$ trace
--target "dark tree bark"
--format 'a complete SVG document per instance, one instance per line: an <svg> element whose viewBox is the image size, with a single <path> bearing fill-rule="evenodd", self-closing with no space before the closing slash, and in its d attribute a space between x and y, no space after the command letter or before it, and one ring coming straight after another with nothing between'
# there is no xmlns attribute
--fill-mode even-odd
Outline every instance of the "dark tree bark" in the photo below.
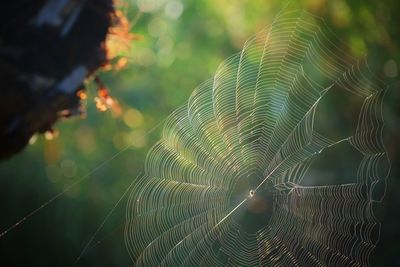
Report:
<svg viewBox="0 0 400 267"><path fill-rule="evenodd" d="M83 89L83 80L107 62L105 39L112 21L114 12L112 0L14 0L3 3L0 12L0 95L1 99L0 112L0 160L7 158L21 150L26 145L33 134L46 132L52 129L52 125L61 117L75 115L80 113L80 103L77 91Z"/></svg>

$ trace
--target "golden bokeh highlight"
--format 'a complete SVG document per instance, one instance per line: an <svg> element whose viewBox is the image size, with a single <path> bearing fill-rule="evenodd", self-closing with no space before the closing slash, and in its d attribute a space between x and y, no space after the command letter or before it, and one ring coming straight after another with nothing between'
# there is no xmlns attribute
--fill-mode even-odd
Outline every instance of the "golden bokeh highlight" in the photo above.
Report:
<svg viewBox="0 0 400 267"><path fill-rule="evenodd" d="M132 108L130 108L124 113L123 118L124 123L131 128L138 128L142 125L144 121L144 117L140 111L136 109Z"/></svg>

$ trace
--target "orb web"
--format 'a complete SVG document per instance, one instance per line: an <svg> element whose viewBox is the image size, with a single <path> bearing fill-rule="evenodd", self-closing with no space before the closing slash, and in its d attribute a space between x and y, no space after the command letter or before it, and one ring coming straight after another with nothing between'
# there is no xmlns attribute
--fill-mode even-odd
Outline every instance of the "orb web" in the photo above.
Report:
<svg viewBox="0 0 400 267"><path fill-rule="evenodd" d="M329 31L322 20L304 11L291 11L278 16L269 27L248 40L241 52L229 58L220 65L214 76L195 89L186 105L173 112L165 122L161 139L147 154L144 173L135 184L128 201L126 231L126 245L136 266L368 266L370 254L378 242L380 225L373 212L374 206L383 199L388 162L382 139L383 121L381 111L382 100L386 89L385 85L372 74L365 60L358 60L352 57L333 33ZM317 116L322 102L330 93L342 90L360 99L362 104L357 113L354 129L349 135L341 136L318 130ZM346 144L360 154L360 160L351 163L357 170L349 182L331 183L323 171L312 175L313 163L327 151L337 149L342 144ZM334 118L322 118L322 124L329 124Z"/></svg>

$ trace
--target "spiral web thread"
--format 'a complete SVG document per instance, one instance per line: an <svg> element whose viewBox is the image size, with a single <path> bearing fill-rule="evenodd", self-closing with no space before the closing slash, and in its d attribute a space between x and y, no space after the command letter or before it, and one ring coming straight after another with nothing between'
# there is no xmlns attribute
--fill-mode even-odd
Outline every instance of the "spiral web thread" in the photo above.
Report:
<svg viewBox="0 0 400 267"><path fill-rule="evenodd" d="M322 20L304 11L291 11L278 16L269 28L259 33L246 42L242 51L223 62L217 70L215 76L195 89L186 106L177 109L165 122L161 140L148 153L145 166L145 174L139 177L130 195L127 208L126 243L131 256L137 266L368 266L370 254L378 242L380 225L373 213L373 205L382 200L384 193L375 188L385 183L387 169L381 170L381 162L387 160L382 138L383 121L381 111L382 99L386 89L385 85L371 74L365 61L358 61L345 52L336 36L328 30ZM342 88L363 99L356 130L351 136L338 140L331 140L314 130L314 119L320 101L331 89ZM334 185L301 185L313 160L326 149L344 142L355 148L363 156L354 183ZM256 198L260 194L269 195L269 220L264 220L262 216L243 223ZM256 220L262 221L261 225L254 226ZM245 190L237 190L239 183Z"/></svg>

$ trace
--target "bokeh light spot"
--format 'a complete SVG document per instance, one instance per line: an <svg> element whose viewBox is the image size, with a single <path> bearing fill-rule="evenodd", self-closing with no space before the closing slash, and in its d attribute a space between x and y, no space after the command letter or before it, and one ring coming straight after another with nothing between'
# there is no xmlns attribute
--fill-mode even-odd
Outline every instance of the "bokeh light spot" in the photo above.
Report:
<svg viewBox="0 0 400 267"><path fill-rule="evenodd" d="M29 140L29 144L32 145L36 143L37 139L37 134L34 134L34 136L33 134Z"/></svg>
<svg viewBox="0 0 400 267"><path fill-rule="evenodd" d="M136 148L140 148L144 147L147 143L147 139L143 130L133 130L129 135L129 140L132 147Z"/></svg>
<svg viewBox="0 0 400 267"><path fill-rule="evenodd" d="M183 11L184 8L182 2L178 1L171 1L167 3L167 4L164 11L166 16L172 19L178 19L181 15Z"/></svg>
<svg viewBox="0 0 400 267"><path fill-rule="evenodd" d="M131 128L136 128L140 127L143 123L144 122L144 118L141 112L135 109L131 108L126 111L123 117L125 124Z"/></svg>
<svg viewBox="0 0 400 267"><path fill-rule="evenodd" d="M164 1L162 0L138 0L137 3L137 5L140 11L142 12L146 12L148 13L157 11L164 3Z"/></svg>

